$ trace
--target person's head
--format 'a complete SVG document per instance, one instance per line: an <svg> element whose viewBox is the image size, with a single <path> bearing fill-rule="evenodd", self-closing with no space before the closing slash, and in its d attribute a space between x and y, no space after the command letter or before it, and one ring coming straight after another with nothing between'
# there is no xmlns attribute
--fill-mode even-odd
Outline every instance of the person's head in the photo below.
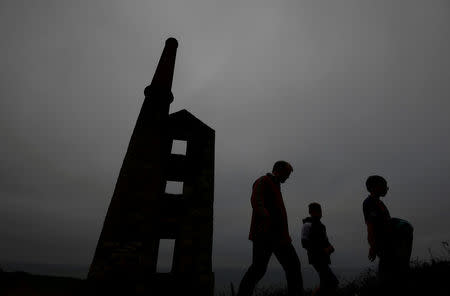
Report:
<svg viewBox="0 0 450 296"><path fill-rule="evenodd" d="M284 183L289 177L293 170L292 166L287 162L285 161L276 161L274 165L272 170L272 174L277 177L280 182L280 183Z"/></svg>
<svg viewBox="0 0 450 296"><path fill-rule="evenodd" d="M314 218L319 218L319 220L322 216L322 212L321 205L319 203L313 202L308 205L309 211L310 216Z"/></svg>
<svg viewBox="0 0 450 296"><path fill-rule="evenodd" d="M368 191L372 196L379 197L384 197L387 193L389 189L386 179L378 175L372 175L367 178L366 183L366 187Z"/></svg>

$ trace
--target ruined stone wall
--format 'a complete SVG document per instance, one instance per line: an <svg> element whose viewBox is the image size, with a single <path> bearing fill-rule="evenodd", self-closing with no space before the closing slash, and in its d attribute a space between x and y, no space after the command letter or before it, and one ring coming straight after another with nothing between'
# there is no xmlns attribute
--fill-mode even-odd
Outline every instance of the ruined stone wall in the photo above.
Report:
<svg viewBox="0 0 450 296"><path fill-rule="evenodd" d="M125 293L129 295L170 295L192 293L199 295L213 295L214 279L211 266L213 225L214 179L214 131L184 109L169 115L169 107L173 99L171 88L177 42L172 39L168 39L151 85L145 89L145 99L140 113L122 166L105 220L88 276L89 280L97 290ZM171 272L162 274L156 272L160 239L174 239L175 243ZM183 189L181 194L169 194L164 191L168 181L183 182ZM171 154L173 140L186 141L186 155Z"/></svg>

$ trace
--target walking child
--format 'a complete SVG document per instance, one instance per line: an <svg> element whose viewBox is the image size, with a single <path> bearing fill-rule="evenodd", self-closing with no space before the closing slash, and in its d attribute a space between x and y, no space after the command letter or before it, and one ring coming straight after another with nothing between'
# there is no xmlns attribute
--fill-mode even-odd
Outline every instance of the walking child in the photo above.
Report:
<svg viewBox="0 0 450 296"><path fill-rule="evenodd" d="M320 221L322 217L322 209L320 204L314 202L308 205L310 217L303 219L303 224L301 236L301 241L302 245L307 251L309 264L310 263L318 273L320 280L320 287L315 292L316 295L334 295L339 283L336 277L329 266L331 264L330 255L334 252L334 248L330 243L327 236L325 225Z"/></svg>

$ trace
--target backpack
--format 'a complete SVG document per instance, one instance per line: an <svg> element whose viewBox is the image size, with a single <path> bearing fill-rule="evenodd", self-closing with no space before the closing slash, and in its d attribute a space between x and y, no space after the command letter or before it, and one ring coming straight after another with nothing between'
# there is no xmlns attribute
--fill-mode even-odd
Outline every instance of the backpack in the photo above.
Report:
<svg viewBox="0 0 450 296"><path fill-rule="evenodd" d="M391 218L389 222L390 234L390 254L400 262L409 263L410 257L411 257L413 237L413 227L408 221L398 218Z"/></svg>

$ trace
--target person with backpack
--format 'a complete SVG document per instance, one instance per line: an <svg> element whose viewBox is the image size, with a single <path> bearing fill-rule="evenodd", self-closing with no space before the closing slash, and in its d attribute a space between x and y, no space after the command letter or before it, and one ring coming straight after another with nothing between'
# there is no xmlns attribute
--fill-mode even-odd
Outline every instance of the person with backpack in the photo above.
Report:
<svg viewBox="0 0 450 296"><path fill-rule="evenodd" d="M369 252L368 257L370 261L374 261L377 257L379 258L378 271L378 276L381 286L391 292L395 289L399 287L409 267L409 262L412 248L413 232L413 227L408 221L397 218L392 218L386 206L380 198L385 197L389 189L386 179L378 175L372 175L367 178L366 185L369 195L363 202L363 211L365 222L367 226L367 237L369 245Z"/></svg>
<svg viewBox="0 0 450 296"><path fill-rule="evenodd" d="M303 219L303 225L301 235L301 246L307 250L308 260L317 272L320 279L320 284L319 288L315 290L314 295L334 295L338 286L339 282L329 265L331 264L330 256L335 250L333 246L330 243L328 239L325 225L320 221L322 217L322 209L320 204L315 202L308 205L310 217Z"/></svg>

